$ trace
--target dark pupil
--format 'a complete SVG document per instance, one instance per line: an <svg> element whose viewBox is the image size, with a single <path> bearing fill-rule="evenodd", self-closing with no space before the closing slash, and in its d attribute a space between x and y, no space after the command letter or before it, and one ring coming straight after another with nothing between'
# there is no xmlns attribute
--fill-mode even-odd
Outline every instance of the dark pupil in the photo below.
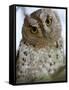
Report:
<svg viewBox="0 0 69 90"><path fill-rule="evenodd" d="M49 20L47 18L46 23L49 24Z"/></svg>
<svg viewBox="0 0 69 90"><path fill-rule="evenodd" d="M36 31L36 27L32 27L33 31L35 32Z"/></svg>

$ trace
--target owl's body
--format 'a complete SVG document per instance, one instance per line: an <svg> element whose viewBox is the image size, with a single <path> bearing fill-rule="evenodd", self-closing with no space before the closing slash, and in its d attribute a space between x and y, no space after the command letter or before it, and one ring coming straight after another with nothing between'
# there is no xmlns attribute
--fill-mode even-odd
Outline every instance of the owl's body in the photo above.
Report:
<svg viewBox="0 0 69 90"><path fill-rule="evenodd" d="M61 35L61 24L59 19L56 13L54 12L50 9L44 8L46 9L42 9L38 10L30 15L31 16L26 16L24 22L24 24L22 30L22 39L20 43L19 49L19 53L17 57L16 66L16 78L18 82L26 83L27 82L34 82L38 81L36 82L42 81L42 82L44 81L65 80L65 65L63 46L63 41ZM59 75L61 72L61 76ZM59 76L54 76L57 75Z"/></svg>

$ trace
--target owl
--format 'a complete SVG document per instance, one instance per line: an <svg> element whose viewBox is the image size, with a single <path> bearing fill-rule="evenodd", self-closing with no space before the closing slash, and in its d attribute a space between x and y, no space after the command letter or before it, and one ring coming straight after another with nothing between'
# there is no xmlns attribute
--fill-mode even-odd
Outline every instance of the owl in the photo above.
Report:
<svg viewBox="0 0 69 90"><path fill-rule="evenodd" d="M62 81L60 80L64 81L65 79L65 63L63 47L63 39L61 35L61 29L62 31L61 24L58 14L50 8L43 8L38 10L37 10L30 14L31 15L26 15L24 19L24 23L22 29L22 39L21 39L17 55L16 56L16 81L21 83L40 82L57 81Z"/></svg>

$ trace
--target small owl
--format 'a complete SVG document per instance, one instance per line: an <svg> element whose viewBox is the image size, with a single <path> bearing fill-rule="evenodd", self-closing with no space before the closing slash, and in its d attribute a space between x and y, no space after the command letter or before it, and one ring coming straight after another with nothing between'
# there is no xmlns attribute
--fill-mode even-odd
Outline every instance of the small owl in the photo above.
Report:
<svg viewBox="0 0 69 90"><path fill-rule="evenodd" d="M39 82L56 81L65 80L65 62L64 57L63 44L63 40L61 36L61 29L62 31L60 20L58 14L56 12L49 8L42 8L44 9L40 9L34 12L29 15L26 15L24 21L24 23L22 29L22 39L20 43L18 52L16 58L16 78L17 82L27 83L30 82Z"/></svg>

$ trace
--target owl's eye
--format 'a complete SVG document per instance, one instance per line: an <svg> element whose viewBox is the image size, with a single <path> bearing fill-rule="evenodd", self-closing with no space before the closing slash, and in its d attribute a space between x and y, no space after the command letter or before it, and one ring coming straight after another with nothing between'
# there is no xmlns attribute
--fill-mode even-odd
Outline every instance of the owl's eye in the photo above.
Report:
<svg viewBox="0 0 69 90"><path fill-rule="evenodd" d="M45 21L47 26L50 26L52 23L52 17L48 15L46 21Z"/></svg>
<svg viewBox="0 0 69 90"><path fill-rule="evenodd" d="M31 29L31 33L36 34L38 31L36 27L32 27Z"/></svg>

